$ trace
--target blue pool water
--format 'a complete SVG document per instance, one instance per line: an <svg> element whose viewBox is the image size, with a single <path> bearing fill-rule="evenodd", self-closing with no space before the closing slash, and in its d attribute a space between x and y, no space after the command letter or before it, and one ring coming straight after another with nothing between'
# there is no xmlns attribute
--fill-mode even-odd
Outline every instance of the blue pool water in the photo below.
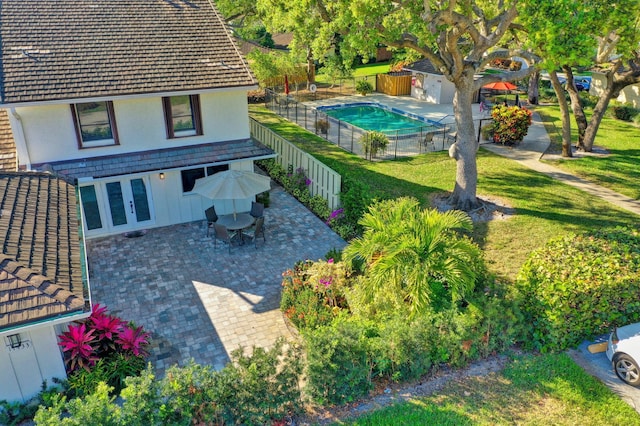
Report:
<svg viewBox="0 0 640 426"><path fill-rule="evenodd" d="M348 123L352 125L368 131L395 132L402 130L415 129L426 126L433 127L440 127L439 123L416 116L411 118L408 114L398 110L393 110L380 104L372 103L357 103L355 104L347 104L332 106L319 107L318 109L331 117Z"/></svg>

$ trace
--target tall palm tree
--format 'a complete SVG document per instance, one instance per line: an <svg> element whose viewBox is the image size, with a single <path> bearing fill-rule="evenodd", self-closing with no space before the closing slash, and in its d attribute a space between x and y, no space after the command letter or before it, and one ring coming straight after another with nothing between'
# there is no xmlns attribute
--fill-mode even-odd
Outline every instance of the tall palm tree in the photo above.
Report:
<svg viewBox="0 0 640 426"><path fill-rule="evenodd" d="M468 238L458 234L456 230L472 230L472 222L468 215L461 211L450 211L441 213L436 210L421 210L417 199L405 198L383 201L373 205L359 222L365 229L363 236L353 240L344 250L343 257L347 263L362 265L362 275L356 290L356 298L361 303L373 305L379 310L408 308L412 316L436 304L459 301L472 291L482 264L480 248ZM448 300L434 300L443 294Z"/></svg>

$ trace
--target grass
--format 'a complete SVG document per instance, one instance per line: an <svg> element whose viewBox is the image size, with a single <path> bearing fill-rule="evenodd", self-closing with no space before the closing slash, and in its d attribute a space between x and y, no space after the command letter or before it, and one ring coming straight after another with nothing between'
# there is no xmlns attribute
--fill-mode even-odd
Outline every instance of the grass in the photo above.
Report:
<svg viewBox="0 0 640 426"><path fill-rule="evenodd" d="M434 396L417 398L339 424L372 426L377 425L514 425L640 425L640 418L636 412L599 381L586 373L565 354L539 355L527 355L517 358L507 366L502 373L450 382Z"/></svg>
<svg viewBox="0 0 640 426"><path fill-rule="evenodd" d="M635 226L638 220L636 215L618 208L600 199L526 168L511 160L480 150L478 154L478 195L501 197L517 210L517 214L508 220L495 220L488 223L475 225L473 237L483 249L489 268L503 280L511 283L532 250L543 245L549 239L566 233L623 226ZM250 111L251 116L319 159L345 177L349 176L367 184L371 192L382 198L395 198L401 196L412 196L418 199L424 207L430 207L430 195L452 190L455 182L456 164L445 152L431 153L394 161L369 162L339 148L272 113L263 107L251 106Z"/></svg>
<svg viewBox="0 0 640 426"><path fill-rule="evenodd" d="M353 73L353 77L356 78L367 76L374 76L378 74L383 74L389 72L390 66L388 62L383 63L375 63L363 65L355 69ZM332 83L331 78L320 70L319 74L316 75L316 83Z"/></svg>
<svg viewBox="0 0 640 426"><path fill-rule="evenodd" d="M557 167L634 199L640 199L640 186L636 183L640 182L640 130L631 123L625 122L606 116L602 122L595 140L595 145L604 148L610 153L606 156L584 156L578 159L561 159L548 162ZM553 143L557 146L562 146L560 109L556 106L535 107L541 115ZM577 127L572 115L572 140L577 141Z"/></svg>

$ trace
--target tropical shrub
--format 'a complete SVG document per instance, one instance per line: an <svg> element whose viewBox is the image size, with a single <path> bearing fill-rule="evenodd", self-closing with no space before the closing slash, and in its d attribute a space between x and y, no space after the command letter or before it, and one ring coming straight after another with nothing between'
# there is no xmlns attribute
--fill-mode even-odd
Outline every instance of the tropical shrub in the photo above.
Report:
<svg viewBox="0 0 640 426"><path fill-rule="evenodd" d="M384 152L389 144L389 139L384 133L372 131L371 132L367 132L362 136L360 137L359 142L363 149L365 157L372 158L376 156L378 152Z"/></svg>
<svg viewBox="0 0 640 426"><path fill-rule="evenodd" d="M83 398L77 398L67 401L65 395L55 399L50 408L40 407L35 417L37 424L85 425L89 424L139 426L145 425L238 424L248 425L275 424L301 411L301 400L298 380L302 371L299 348L289 344L286 350L281 339L269 350L254 347L251 356L244 354L242 348L231 353L232 362L219 371L192 362L184 367L172 366L163 379L156 380L150 366L138 377L129 377L121 394L122 402L117 402L110 394L114 391L101 381L94 392Z"/></svg>
<svg viewBox="0 0 640 426"><path fill-rule="evenodd" d="M528 109L515 106L497 105L493 107L491 114L494 121L493 128L493 141L499 143L508 144L521 141L528 132L528 129L532 122L532 112Z"/></svg>
<svg viewBox="0 0 640 426"><path fill-rule="evenodd" d="M360 265L358 281L350 295L350 309L365 313L405 311L411 316L433 309L443 309L461 301L472 292L477 282L484 277L485 270L480 248L467 237L461 235L456 231L470 231L472 227L471 219L462 211L450 211L443 213L433 210L423 210L416 199L404 197L394 200L381 201L371 205L360 221L365 230L362 236L352 240L343 252L343 258L348 265Z"/></svg>
<svg viewBox="0 0 640 426"><path fill-rule="evenodd" d="M145 332L142 327L137 327L132 323L127 323L117 317L107 314L107 308L97 304L92 307L92 312L88 319L80 323L69 326L67 331L62 333L59 338L69 375L68 379L70 390L77 395L82 395L93 392L100 381L106 382L118 392L124 385L124 380L127 376L139 374L145 367L149 340L149 333Z"/></svg>
<svg viewBox="0 0 640 426"><path fill-rule="evenodd" d="M525 341L528 347L545 351L559 351L578 344L585 339L607 332L612 327L640 321L640 236L639 230L617 228L581 235L570 235L552 240L544 247L533 252L520 271L517 283L522 296L522 307L526 317L526 322L531 325L530 336Z"/></svg>
<svg viewBox="0 0 640 426"><path fill-rule="evenodd" d="M348 285L348 279L343 263L330 260L325 261L321 260L314 262L308 260L304 262L298 262L293 269L283 273L281 304L281 309L286 317L300 330L316 328L321 325L329 324L341 311L347 307L344 292Z"/></svg>
<svg viewBox="0 0 640 426"><path fill-rule="evenodd" d="M365 80L360 80L356 82L355 87L355 91L360 94L364 96L368 94L373 92L373 87L371 83Z"/></svg>

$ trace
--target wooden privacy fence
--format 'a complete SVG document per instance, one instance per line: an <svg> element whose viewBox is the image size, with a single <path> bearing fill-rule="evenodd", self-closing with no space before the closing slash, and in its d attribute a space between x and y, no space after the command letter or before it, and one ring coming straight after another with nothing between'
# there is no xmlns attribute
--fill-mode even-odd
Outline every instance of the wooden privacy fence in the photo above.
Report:
<svg viewBox="0 0 640 426"><path fill-rule="evenodd" d="M305 171L306 176L311 180L310 189L311 195L319 195L326 199L331 210L339 209L340 203L339 195L341 190L341 177L339 174L296 146L259 123L255 119L250 119L250 129L252 137L275 151L278 155L276 161L286 169L292 168L294 171L301 168Z"/></svg>
<svg viewBox="0 0 640 426"><path fill-rule="evenodd" d="M411 85L412 77L410 72L395 72L397 73L377 74L376 79L377 91L393 96L410 95L411 93Z"/></svg>

